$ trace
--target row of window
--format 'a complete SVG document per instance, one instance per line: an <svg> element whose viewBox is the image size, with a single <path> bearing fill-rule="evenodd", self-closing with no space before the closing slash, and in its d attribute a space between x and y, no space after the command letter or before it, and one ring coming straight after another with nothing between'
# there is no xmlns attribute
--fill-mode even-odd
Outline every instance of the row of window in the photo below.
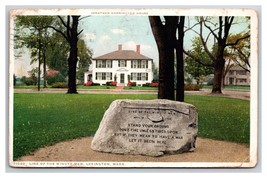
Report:
<svg viewBox="0 0 267 178"><path fill-rule="evenodd" d="M112 81L112 73L110 72L96 72L96 74L95 79L98 80L108 80Z"/></svg>
<svg viewBox="0 0 267 178"><path fill-rule="evenodd" d="M148 73L131 73L130 78L130 80L135 81L148 81ZM96 72L96 74L95 79L98 80L108 80L112 81L113 80L112 77L112 72Z"/></svg>
<svg viewBox="0 0 267 178"><path fill-rule="evenodd" d="M239 71L229 71L229 75L246 75L247 73L247 71L243 70Z"/></svg>
<svg viewBox="0 0 267 178"><path fill-rule="evenodd" d="M131 60L131 68L148 68L148 60ZM112 68L112 60L96 60L96 68ZM127 67L127 60L118 60L118 67Z"/></svg>
<svg viewBox="0 0 267 178"><path fill-rule="evenodd" d="M131 73L131 78L130 76L131 80L136 81L140 81L140 80L144 81L148 81L148 73Z"/></svg>

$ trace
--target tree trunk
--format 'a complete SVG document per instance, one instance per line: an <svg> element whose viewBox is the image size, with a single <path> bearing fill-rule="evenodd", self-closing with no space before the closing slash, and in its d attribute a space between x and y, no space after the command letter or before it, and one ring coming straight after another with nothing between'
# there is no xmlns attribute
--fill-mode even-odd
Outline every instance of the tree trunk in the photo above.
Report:
<svg viewBox="0 0 267 178"><path fill-rule="evenodd" d="M178 27L178 37L176 49L176 70L177 74L176 81L176 101L180 101L183 102L184 100L184 66L183 51L183 47L184 29L184 16L182 16L181 15L180 20Z"/></svg>
<svg viewBox="0 0 267 178"><path fill-rule="evenodd" d="M174 100L174 57L174 51L172 48L164 47L163 49L159 49L159 83L158 98L161 99L167 99Z"/></svg>
<svg viewBox="0 0 267 178"><path fill-rule="evenodd" d="M77 58L77 50L79 49L75 48L71 48L70 51L70 55L68 59L68 69L69 67L68 74L68 92L66 93L72 94L76 94L78 93L76 87L76 68L78 59Z"/></svg>
<svg viewBox="0 0 267 178"><path fill-rule="evenodd" d="M41 45L40 34L41 36L40 31L38 31L39 35L38 33L39 36L38 43L39 50L38 48L38 77L37 75L38 78L37 79L38 91L40 91L40 84L41 70Z"/></svg>
<svg viewBox="0 0 267 178"><path fill-rule="evenodd" d="M173 100L175 99L174 94L174 51L176 39L176 33L178 18L177 16L170 16L164 17L165 19L165 25L163 25L161 20L159 16L150 16L149 19L151 27L155 40L157 44L159 55L159 77L158 98L161 99L166 99Z"/></svg>
<svg viewBox="0 0 267 178"><path fill-rule="evenodd" d="M66 93L73 94L78 94L76 87L76 71L78 59L78 50L77 46L78 40L78 25L79 17L81 16L72 16L73 21L72 26L72 28L70 28L71 38L69 39L70 49L70 54L68 60L68 68L69 66L68 75L68 92Z"/></svg>
<svg viewBox="0 0 267 178"><path fill-rule="evenodd" d="M44 49L43 54L43 66L44 64L43 69L44 71L43 76L44 80L44 84L43 88L47 88L46 75L46 53L45 55L46 51Z"/></svg>
<svg viewBox="0 0 267 178"><path fill-rule="evenodd" d="M225 60L223 56L224 50L225 47L220 45L218 45L218 49L216 57L216 60L214 62L214 79L213 84L212 93L217 93L221 94L222 92L221 88L222 86L222 82L223 74L224 70Z"/></svg>

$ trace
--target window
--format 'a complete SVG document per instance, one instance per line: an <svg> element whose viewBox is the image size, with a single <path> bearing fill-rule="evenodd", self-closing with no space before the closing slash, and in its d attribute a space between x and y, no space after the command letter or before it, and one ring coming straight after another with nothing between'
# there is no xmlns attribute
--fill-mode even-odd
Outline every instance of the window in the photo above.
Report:
<svg viewBox="0 0 267 178"><path fill-rule="evenodd" d="M106 72L96 72L96 76L95 79L98 80L112 80L112 73L110 72L104 73Z"/></svg>
<svg viewBox="0 0 267 178"><path fill-rule="evenodd" d="M148 81L148 73L131 73L130 79L134 81L137 81L135 80L140 81L142 80L143 81Z"/></svg>
<svg viewBox="0 0 267 178"><path fill-rule="evenodd" d="M106 80L112 80L112 74L113 73L110 72L106 73Z"/></svg>
<svg viewBox="0 0 267 178"><path fill-rule="evenodd" d="M141 73L141 80L144 81L146 80L146 73Z"/></svg>
<svg viewBox="0 0 267 178"><path fill-rule="evenodd" d="M137 68L141 68L141 61L139 59L137 62Z"/></svg>
<svg viewBox="0 0 267 178"><path fill-rule="evenodd" d="M106 68L106 60L102 60L102 68Z"/></svg>
<svg viewBox="0 0 267 178"><path fill-rule="evenodd" d="M102 73L100 72L96 72L96 80L102 80Z"/></svg>
<svg viewBox="0 0 267 178"><path fill-rule="evenodd" d="M125 60L118 60L118 67L127 67L127 61Z"/></svg>
<svg viewBox="0 0 267 178"><path fill-rule="evenodd" d="M112 60L107 60L106 63L106 67L108 68L112 68Z"/></svg>
<svg viewBox="0 0 267 178"><path fill-rule="evenodd" d="M131 80L137 80L137 73L131 73Z"/></svg>
<svg viewBox="0 0 267 178"><path fill-rule="evenodd" d="M144 60L141 61L142 68L146 68L146 61Z"/></svg>
<svg viewBox="0 0 267 178"><path fill-rule="evenodd" d="M137 61L136 60L132 60L131 63L131 68L137 68Z"/></svg>
<svg viewBox="0 0 267 178"><path fill-rule="evenodd" d="M141 73L137 73L137 80L141 80Z"/></svg>
<svg viewBox="0 0 267 178"><path fill-rule="evenodd" d="M102 80L106 80L106 73L102 73Z"/></svg>
<svg viewBox="0 0 267 178"><path fill-rule="evenodd" d="M242 71L237 71L237 75L246 75L246 71L244 70Z"/></svg>
<svg viewBox="0 0 267 178"><path fill-rule="evenodd" d="M248 81L245 79L238 79L238 82L241 83L246 83Z"/></svg>
<svg viewBox="0 0 267 178"><path fill-rule="evenodd" d="M112 68L112 60L96 60L96 68Z"/></svg>

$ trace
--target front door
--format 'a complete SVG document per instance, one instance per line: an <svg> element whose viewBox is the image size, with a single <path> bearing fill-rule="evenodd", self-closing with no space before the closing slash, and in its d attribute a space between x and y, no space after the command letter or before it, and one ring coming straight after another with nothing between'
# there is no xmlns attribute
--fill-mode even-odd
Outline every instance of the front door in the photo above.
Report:
<svg viewBox="0 0 267 178"><path fill-rule="evenodd" d="M124 84L125 80L125 76L124 73L121 73L120 76L120 83Z"/></svg>

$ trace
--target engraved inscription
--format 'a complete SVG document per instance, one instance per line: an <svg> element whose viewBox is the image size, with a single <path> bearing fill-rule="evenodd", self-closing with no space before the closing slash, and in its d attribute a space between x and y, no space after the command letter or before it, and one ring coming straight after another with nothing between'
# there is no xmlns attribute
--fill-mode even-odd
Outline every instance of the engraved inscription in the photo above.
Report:
<svg viewBox="0 0 267 178"><path fill-rule="evenodd" d="M127 124L125 127L120 127L118 131L114 133L114 136L119 137L126 137L128 142L134 142L152 144L157 144L158 147L161 144L166 144L166 140L176 140L183 139L183 136L181 135L181 131L177 130L172 130L170 126L172 119L180 114L188 115L188 114L180 112L174 109L158 108L141 108L127 107L123 107L125 113L128 113L130 117L129 120L132 120L132 122ZM143 123L145 119L148 123ZM139 123L142 122L142 124Z"/></svg>
<svg viewBox="0 0 267 178"><path fill-rule="evenodd" d="M175 101L165 100L117 100L112 102L109 108L105 113L99 127L91 144L91 148L94 150L114 153L123 154L137 154L154 156L158 156L169 153L173 154L176 153L180 153L188 151L193 151L195 148L195 143L197 135L197 115L196 108L192 105Z"/></svg>

